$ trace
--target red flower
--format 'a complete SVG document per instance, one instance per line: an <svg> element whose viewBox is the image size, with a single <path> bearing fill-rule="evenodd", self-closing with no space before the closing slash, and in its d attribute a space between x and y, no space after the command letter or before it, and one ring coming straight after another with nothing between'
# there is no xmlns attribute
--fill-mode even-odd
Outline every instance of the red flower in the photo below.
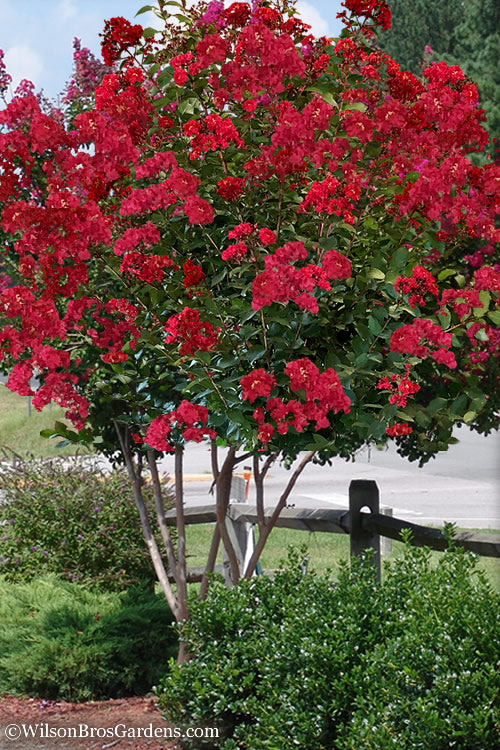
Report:
<svg viewBox="0 0 500 750"><path fill-rule="evenodd" d="M111 66L115 61L119 59L121 52L134 45L138 42L141 37L143 29L139 24L133 25L123 17L115 17L105 21L104 33L101 35L104 40L101 46L102 56L106 65Z"/></svg>
<svg viewBox="0 0 500 750"><path fill-rule="evenodd" d="M324 255L322 263L322 267L328 279L343 279L351 277L352 273L351 261L336 250L329 250Z"/></svg>
<svg viewBox="0 0 500 750"><path fill-rule="evenodd" d="M188 74L184 70L180 68L176 68L174 71L173 81L179 86L182 86L187 82L188 78Z"/></svg>
<svg viewBox="0 0 500 750"><path fill-rule="evenodd" d="M407 435L411 434L414 431L410 425L403 423L399 423L386 428L387 435L391 437Z"/></svg>
<svg viewBox="0 0 500 750"><path fill-rule="evenodd" d="M181 313L171 316L164 327L167 332L167 336L165 340L167 344L180 343L179 353L182 355L187 354L193 354L199 351L209 351L213 349L217 346L220 329L216 329L208 322L200 320L200 316L197 310L186 307Z"/></svg>
<svg viewBox="0 0 500 750"><path fill-rule="evenodd" d="M425 304L424 294L438 295L438 289L434 277L423 266L417 266L413 269L411 277L398 277L394 284L396 291L401 291L404 293L410 293L409 302L412 307Z"/></svg>
<svg viewBox="0 0 500 750"><path fill-rule="evenodd" d="M229 260L234 259L237 261L241 261L246 254L248 249L244 242L238 242L227 247L223 252L221 256L222 260Z"/></svg>
<svg viewBox="0 0 500 750"><path fill-rule="evenodd" d="M218 181L216 191L219 196L226 200L233 201L237 199L244 191L245 187L245 182L243 179L234 177L227 177Z"/></svg>
<svg viewBox="0 0 500 750"><path fill-rule="evenodd" d="M110 352L106 354L101 355L101 360L106 363L118 363L123 362L128 360L129 356L128 354L122 351L115 352Z"/></svg>
<svg viewBox="0 0 500 750"><path fill-rule="evenodd" d="M257 103L254 99L250 99L245 101L242 105L242 106L245 111L250 113L254 111L257 107Z"/></svg>
<svg viewBox="0 0 500 750"><path fill-rule="evenodd" d="M184 264L183 268L184 276L183 284L184 288L198 286L202 283L205 278L205 275L201 267L188 259Z"/></svg>
<svg viewBox="0 0 500 750"><path fill-rule="evenodd" d="M262 245L266 246L271 245L276 243L276 237L273 231L267 228L263 228L258 231L260 241L261 241Z"/></svg>
<svg viewBox="0 0 500 750"><path fill-rule="evenodd" d="M240 383L242 387L242 398L252 403L260 396L268 397L276 384L275 376L266 372L263 368L259 368L246 375L241 378Z"/></svg>

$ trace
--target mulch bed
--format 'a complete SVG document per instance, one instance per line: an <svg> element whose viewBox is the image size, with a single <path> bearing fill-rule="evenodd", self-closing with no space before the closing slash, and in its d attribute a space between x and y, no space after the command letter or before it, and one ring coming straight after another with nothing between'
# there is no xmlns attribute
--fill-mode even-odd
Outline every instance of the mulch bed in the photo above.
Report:
<svg viewBox="0 0 500 750"><path fill-rule="evenodd" d="M115 750L176 750L179 746L172 740L155 738L154 729L161 730L162 736L169 736L169 725L163 720L160 712L155 706L153 697L138 697L77 704L60 701L48 701L37 698L19 698L7 696L0 696L0 750L76 750L106 750L111 747ZM102 737L102 729L115 727L120 724L119 733L126 733L134 729L135 735L122 738L112 733ZM77 730L83 724L83 733L88 732L87 737L77 738L68 736L68 729ZM19 727L21 733L19 739L6 737L6 731L13 733L19 732L12 725ZM35 737L25 736L28 724L35 733ZM94 730L94 738L90 733L92 728L101 730L100 738ZM148 730L146 736L137 734L140 728Z"/></svg>

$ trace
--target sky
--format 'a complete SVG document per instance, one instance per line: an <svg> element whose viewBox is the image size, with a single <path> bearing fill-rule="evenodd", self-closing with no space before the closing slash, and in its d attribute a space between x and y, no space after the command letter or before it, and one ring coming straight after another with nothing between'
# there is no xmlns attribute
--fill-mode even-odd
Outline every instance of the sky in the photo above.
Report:
<svg viewBox="0 0 500 750"><path fill-rule="evenodd" d="M97 57L100 53L99 36L106 18L122 16L133 22L135 13L145 4L154 4L154 0L0 0L0 49L4 50L6 67L13 79L14 88L23 78L33 81L37 90L42 89L49 98L54 98L60 93L71 76L73 38L81 38L82 46L90 48ZM297 7L303 20L312 26L312 32L317 36L337 36L342 27L335 16L340 9L340 0L298 0ZM146 13L136 20L144 26L155 26L155 18ZM225 0L227 6L232 0Z"/></svg>

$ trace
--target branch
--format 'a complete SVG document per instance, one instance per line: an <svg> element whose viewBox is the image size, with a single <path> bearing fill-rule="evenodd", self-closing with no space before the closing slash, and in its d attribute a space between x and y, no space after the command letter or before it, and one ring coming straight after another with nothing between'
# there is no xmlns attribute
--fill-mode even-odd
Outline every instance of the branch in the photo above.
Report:
<svg viewBox="0 0 500 750"><path fill-rule="evenodd" d="M176 523L178 535L177 545L178 547L178 565L177 567L179 580L178 591L177 590L182 619L187 619L188 615L187 604L186 558L185 549L185 526L183 496L183 447L176 445L175 452L175 493Z"/></svg>
<svg viewBox="0 0 500 750"><path fill-rule="evenodd" d="M235 448L231 447L229 451L219 475L217 482L216 507L217 521L219 532L225 548L229 560L231 571L231 578L234 586L239 581L240 575L239 565L237 556L227 530L225 521L229 504L232 474L234 463Z"/></svg>
<svg viewBox="0 0 500 750"><path fill-rule="evenodd" d="M112 420L117 433L130 481L132 485L134 493L134 497L139 514L144 537L159 582L166 599L173 613L177 620L182 619L180 616L179 602L171 586L155 539L150 526L147 511L142 494L140 479L134 470L131 453L128 443L128 431L125 427L125 435L122 435L116 420Z"/></svg>
<svg viewBox="0 0 500 750"><path fill-rule="evenodd" d="M178 572L177 567L178 567L171 535L166 520L163 498L156 460L155 461L153 449L146 452L151 473L155 500L155 505L158 523L163 541L166 549L169 565L175 579L177 586L179 586Z"/></svg>
<svg viewBox="0 0 500 750"><path fill-rule="evenodd" d="M312 460L317 451L310 451L302 460L295 470L279 500L269 521L260 529L259 539L243 576L248 579L252 576L268 537L285 505L288 498L300 475L308 463Z"/></svg>

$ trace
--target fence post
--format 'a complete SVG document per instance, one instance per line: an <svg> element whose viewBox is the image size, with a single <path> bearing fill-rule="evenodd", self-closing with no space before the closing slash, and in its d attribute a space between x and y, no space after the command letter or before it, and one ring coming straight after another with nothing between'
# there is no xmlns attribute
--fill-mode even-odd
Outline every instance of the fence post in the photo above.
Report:
<svg viewBox="0 0 500 750"><path fill-rule="evenodd" d="M381 536L380 541L380 552L382 557L391 555L392 550L392 539L388 537ZM393 508L388 506L380 506L380 513L389 517L393 517Z"/></svg>
<svg viewBox="0 0 500 750"><path fill-rule="evenodd" d="M356 556L360 557L366 549L371 548L375 550L374 560L375 570L377 580L380 580L380 536L375 533L363 530L361 523L361 510L366 507L372 514L378 514L380 505L379 496L379 490L375 481L369 480L354 480L350 482L349 491L349 500L350 522L351 527L350 534L350 550L351 556Z"/></svg>
<svg viewBox="0 0 500 750"><path fill-rule="evenodd" d="M244 523L235 523L232 519L227 516L225 521L227 530L238 559L240 575L243 569L247 553L248 539L248 524ZM246 482L244 478L236 476L232 477L230 496L230 501L242 502L246 502ZM225 549L223 546L223 563L224 577L226 585L230 587L234 585L231 576L231 569L228 557Z"/></svg>

